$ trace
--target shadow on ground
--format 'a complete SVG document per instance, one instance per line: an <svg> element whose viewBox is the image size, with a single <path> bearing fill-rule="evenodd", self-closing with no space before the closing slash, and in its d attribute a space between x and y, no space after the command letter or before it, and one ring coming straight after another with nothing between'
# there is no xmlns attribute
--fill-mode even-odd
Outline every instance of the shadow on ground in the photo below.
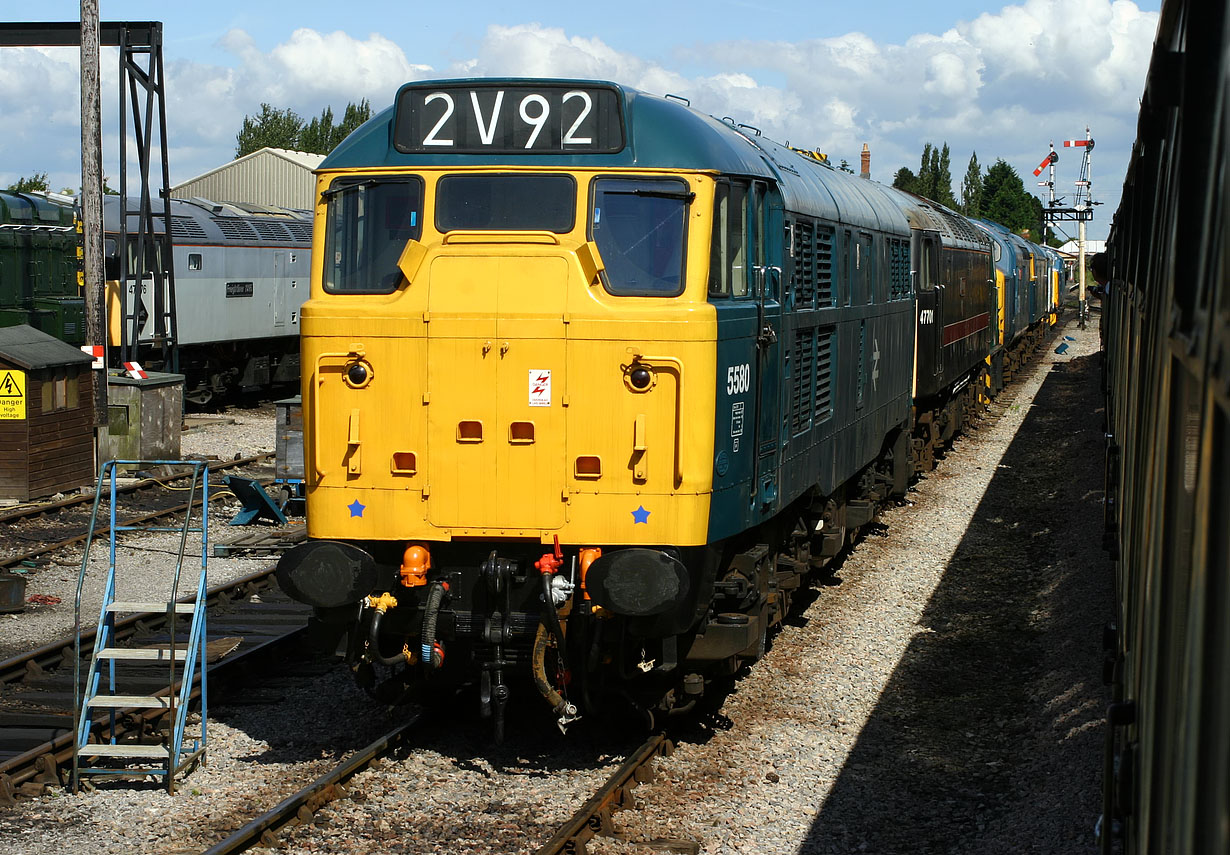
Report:
<svg viewBox="0 0 1230 855"><path fill-rule="evenodd" d="M800 849L801 853L826 852L918 853L1091 852L1100 803L1101 720L1108 696L1101 682L1101 630L1111 611L1111 568L1101 549L1102 400L1098 389L1099 355L1054 364L1002 461L923 616L922 627L899 664Z"/></svg>

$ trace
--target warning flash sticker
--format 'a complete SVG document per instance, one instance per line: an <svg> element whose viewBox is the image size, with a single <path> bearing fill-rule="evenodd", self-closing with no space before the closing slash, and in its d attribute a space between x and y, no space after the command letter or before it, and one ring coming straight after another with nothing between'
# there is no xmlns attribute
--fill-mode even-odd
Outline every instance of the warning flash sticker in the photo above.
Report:
<svg viewBox="0 0 1230 855"><path fill-rule="evenodd" d="M24 372L16 370L5 370L0 372L0 420L24 420L27 414L26 403L26 376Z"/></svg>
<svg viewBox="0 0 1230 855"><path fill-rule="evenodd" d="M551 407L551 370L534 370L529 370L528 403L530 407Z"/></svg>

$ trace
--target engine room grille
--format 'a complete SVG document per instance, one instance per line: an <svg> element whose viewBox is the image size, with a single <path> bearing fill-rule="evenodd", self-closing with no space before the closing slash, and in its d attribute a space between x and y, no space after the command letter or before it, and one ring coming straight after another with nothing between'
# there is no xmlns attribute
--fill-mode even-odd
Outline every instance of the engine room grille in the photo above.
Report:
<svg viewBox="0 0 1230 855"><path fill-rule="evenodd" d="M865 375L865 366L866 360L865 356L866 346L866 327L867 321L864 319L859 321L857 384L856 391L856 408L862 408L864 401Z"/></svg>
<svg viewBox="0 0 1230 855"><path fill-rule="evenodd" d="M794 227L794 267L792 281L792 288L795 294L795 309L815 309L816 283L816 262L815 229L813 224L805 222L795 222Z"/></svg>
<svg viewBox="0 0 1230 855"><path fill-rule="evenodd" d="M890 257L889 261L890 271L890 300L905 299L909 294L910 263L908 245L904 240L889 240L889 247Z"/></svg>
<svg viewBox="0 0 1230 855"><path fill-rule="evenodd" d="M942 209L934 208L934 212L943 222L954 236L976 244L981 244L989 248L989 239L977 228L973 226L966 220Z"/></svg>
<svg viewBox="0 0 1230 855"><path fill-rule="evenodd" d="M802 433L811 426L813 413L811 398L815 387L813 378L816 368L816 356L815 351L816 329L796 329L792 357L794 372L791 395L791 427L794 434Z"/></svg>
<svg viewBox="0 0 1230 855"><path fill-rule="evenodd" d="M259 236L263 239L281 242L289 242L292 238L289 231L283 223L274 221L254 220L249 223L254 227Z"/></svg>
<svg viewBox="0 0 1230 855"><path fill-rule="evenodd" d="M172 216L172 238L195 239L204 240L208 236L201 224L191 217Z"/></svg>
<svg viewBox="0 0 1230 855"><path fill-rule="evenodd" d="M213 221L220 228L225 238L233 240L248 240L252 241L259 240L256 231L244 220L233 218L224 218L214 217Z"/></svg>
<svg viewBox="0 0 1230 855"><path fill-rule="evenodd" d="M293 240L310 243L312 236L312 227L310 223L290 222L285 224L291 235Z"/></svg>
<svg viewBox="0 0 1230 855"><path fill-rule="evenodd" d="M817 338L815 381L815 418L817 422L822 421L832 415L831 380L833 364L832 345L835 331L831 328L818 331Z"/></svg>
<svg viewBox="0 0 1230 855"><path fill-rule="evenodd" d="M832 268L833 234L831 229L822 227L818 229L815 236L816 270L816 293L818 307L824 308L833 306Z"/></svg>

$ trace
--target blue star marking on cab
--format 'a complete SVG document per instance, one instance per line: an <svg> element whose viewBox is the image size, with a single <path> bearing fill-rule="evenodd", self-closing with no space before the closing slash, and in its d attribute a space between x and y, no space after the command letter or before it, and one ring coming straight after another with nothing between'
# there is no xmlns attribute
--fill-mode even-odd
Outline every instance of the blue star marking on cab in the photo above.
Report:
<svg viewBox="0 0 1230 855"><path fill-rule="evenodd" d="M363 513L366 508L357 498L354 502L347 506L350 512L350 517L363 517Z"/></svg>
<svg viewBox="0 0 1230 855"><path fill-rule="evenodd" d="M643 505L631 512L634 518L634 524L643 523L647 524L650 513L650 511L646 510Z"/></svg>

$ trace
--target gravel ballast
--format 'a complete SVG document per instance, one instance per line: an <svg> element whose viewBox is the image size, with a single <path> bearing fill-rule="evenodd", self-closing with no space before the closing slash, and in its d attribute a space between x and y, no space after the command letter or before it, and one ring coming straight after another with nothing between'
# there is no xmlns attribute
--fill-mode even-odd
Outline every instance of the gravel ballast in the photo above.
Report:
<svg viewBox="0 0 1230 855"><path fill-rule="evenodd" d="M658 761L658 779L635 790L638 809L617 814L616 825L633 844L601 838L591 843L593 853L642 852L655 839L692 840L704 853L1091 852L1100 802L1101 719L1109 696L1101 683L1101 631L1110 611L1110 569L1100 548L1102 440L1096 331L1066 327L1067 353L1055 354L1052 340L973 436L960 438L946 460L911 489L907 503L890 509L827 579L814 580L804 608L778 633L767 656L736 684L720 712L730 726L685 729L673 757ZM532 853L589 796L632 746L581 727L560 739L543 711L524 737L498 749L488 744L486 726L476 720L429 718L414 746L353 779L354 795L323 808L315 825L295 829L282 852ZM199 851L391 726L405 711L377 706L338 672L293 689L274 707L221 704L211 725L210 764L187 777L180 795L124 784L75 796L52 794L0 811L0 849L33 855L79 851L165 853Z"/></svg>
<svg viewBox="0 0 1230 855"><path fill-rule="evenodd" d="M7 658L72 634L76 590L85 544L52 555L46 566L25 570L27 600L34 595L48 597L53 604L28 603L22 612L0 615L0 658ZM181 538L177 532L144 533L122 533L116 553L118 599L142 602L167 601ZM214 419L181 434L182 459L230 459L275 451L276 421L273 405L233 412L224 419ZM105 528L93 544L83 594L82 623L90 627L96 624L108 562L108 539ZM245 576L270 563L269 557L240 556L221 558L208 557L208 582L211 587ZM209 537L213 543L235 531L227 526L240 506L234 499L211 502ZM181 577L180 594L192 593L200 570L200 535L190 535ZM211 476L211 484L221 484L221 474ZM118 505L122 511L125 500L122 496Z"/></svg>

